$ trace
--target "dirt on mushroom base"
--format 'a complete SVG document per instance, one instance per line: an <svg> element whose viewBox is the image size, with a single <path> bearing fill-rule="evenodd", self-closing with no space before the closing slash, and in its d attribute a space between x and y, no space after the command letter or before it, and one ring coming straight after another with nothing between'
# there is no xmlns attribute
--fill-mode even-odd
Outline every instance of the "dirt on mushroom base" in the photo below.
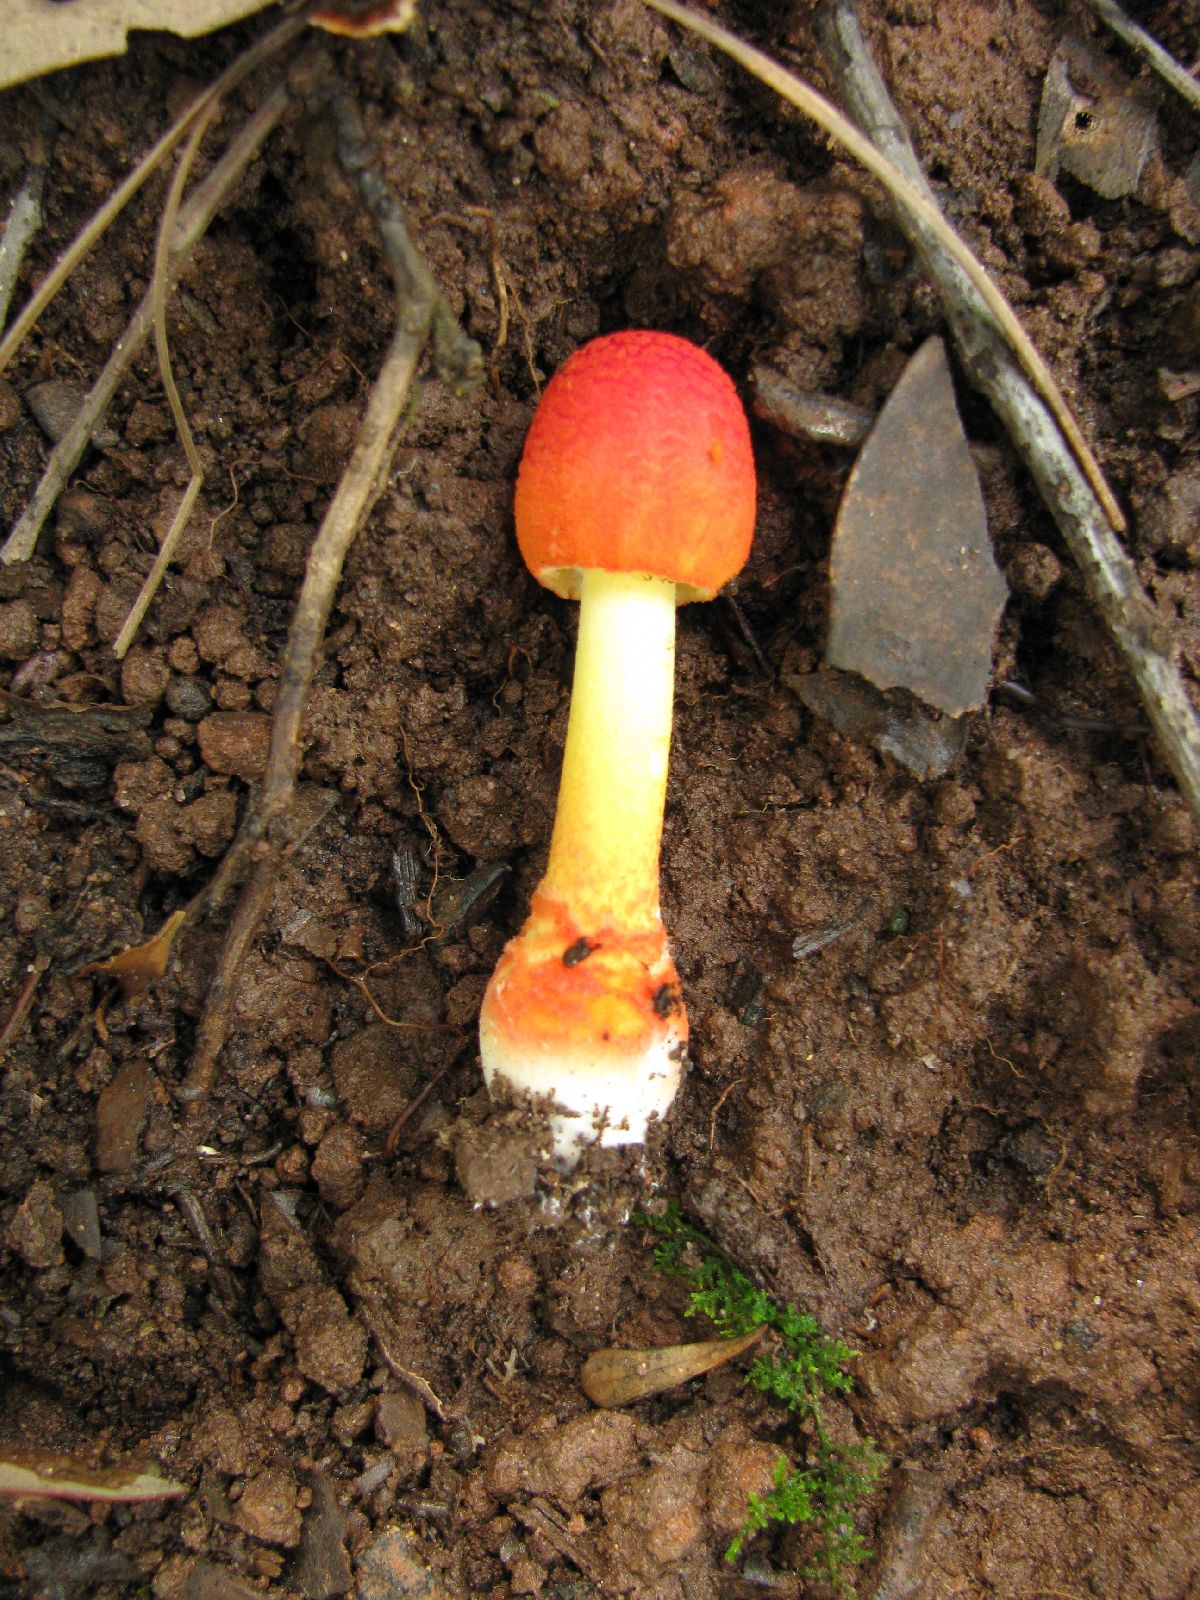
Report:
<svg viewBox="0 0 1200 1600"><path fill-rule="evenodd" d="M359 1593L716 1595L747 1494L770 1484L779 1419L728 1370L623 1415L592 1412L577 1385L589 1350L680 1342L682 1297L620 1220L635 1183L615 1156L592 1191L530 1202L531 1140L489 1116L469 1053L381 1153L395 1120L473 1026L484 982L544 863L566 712L571 616L524 578L511 539L511 481L534 399L524 340L543 374L594 332L628 322L665 325L710 343L735 372L766 354L798 380L876 404L936 315L848 168L715 63L620 0L577 21L429 6L424 35L342 56L437 276L485 346L499 323L486 234L461 195L490 206L521 305L492 390L465 405L427 393L386 504L352 555L309 719L305 781L342 795L290 858L244 981L223 1083L201 1129L182 1126L172 1101L214 951L202 933L173 984L96 1017L83 962L147 935L212 872L260 759L280 647L312 525L337 476L387 330L390 295L366 225L327 183L313 129L292 120L199 252L171 329L213 474L180 567L121 671L108 650L175 499L182 462L148 364L115 408L118 447L92 456L34 563L0 571L0 654L62 700L150 706L146 747L9 749L0 805L4 1019L38 956L50 958L6 1059L0 1130L6 1419L49 1448L149 1453L197 1491L184 1502L91 1515L51 1502L0 1508L0 1575L11 1591L202 1593ZM1195 832L1136 732L1139 713L1028 486L1005 466L984 484L994 537L1013 589L997 675L1035 681L1038 710L994 699L954 777L927 790L814 722L782 689L764 686L732 625L684 613L663 890L691 1009L695 1066L646 1176L687 1199L710 1234L862 1350L857 1416L895 1460L925 1474L917 1531L882 1495L865 1525L895 1592L909 1562L915 1594L1183 1596L1194 1582L1197 1193ZM896 8L883 48L928 161L1007 262L1006 285L1109 441L1109 466L1138 509L1147 580L1195 641L1196 555L1161 508L1187 501L1194 401L1164 402L1155 379L1164 330L1196 274L1195 252L1152 205L1057 197L1029 177L1038 83L1060 20L1026 6ZM742 605L771 663L795 675L819 658L828 531L847 460L760 433L766 500ZM80 123L53 145L48 256L224 49L142 41L129 59L44 86ZM36 378L93 372L149 272L154 196L80 274L1 395L4 521L22 504L45 450L20 394ZM370 977L388 1025L339 977L415 944L394 893L393 855L427 853L433 824L440 885L500 859L515 868L492 907ZM20 180L30 100L5 101L4 178ZM851 917L871 905L844 938L797 962L792 939ZM1164 150L1184 170L1196 133L1168 108ZM805 1554L786 1536L764 1552L783 1571Z"/></svg>

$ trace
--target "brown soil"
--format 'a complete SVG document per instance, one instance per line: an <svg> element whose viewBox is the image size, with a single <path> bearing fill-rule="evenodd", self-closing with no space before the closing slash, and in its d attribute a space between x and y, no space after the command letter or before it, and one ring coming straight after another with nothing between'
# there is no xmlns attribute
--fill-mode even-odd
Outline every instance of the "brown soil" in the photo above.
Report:
<svg viewBox="0 0 1200 1600"><path fill-rule="evenodd" d="M217 1095L197 1124L175 1102L221 928L189 938L173 978L127 1002L82 967L150 934L213 873L260 766L283 640L308 542L342 466L389 328L391 290L369 224L334 175L324 129L293 111L197 251L170 318L175 362L209 477L183 553L123 668L110 648L187 475L150 356L139 363L30 564L0 569L0 683L30 702L145 708L97 739L10 740L0 755L0 1026L37 966L31 1006L6 1049L0 1114L2 1441L115 1460L148 1456L189 1489L182 1501L108 1509L29 1499L0 1509L0 1594L186 1596L717 1596L805 1592L801 1538L760 1535L737 1573L721 1555L780 1447L804 1449L784 1418L727 1369L621 1414L593 1410L577 1379L589 1351L686 1339L681 1288L654 1273L644 1235L622 1223L633 1197L675 1194L745 1269L857 1348L855 1395L829 1412L837 1437L874 1436L889 1462L861 1525L877 1556L858 1581L866 1595L1178 1599L1197 1594L1200 1192L1195 829L1145 732L1141 709L1041 505L980 405L964 399L972 434L998 448L984 485L993 538L1011 586L995 677L1033 688L1036 704L997 688L952 776L928 786L815 721L782 684L820 660L829 534L849 458L757 427L761 520L738 600L769 677L724 603L682 612L675 739L664 849L664 901L692 1016L691 1075L644 1168L598 1160L591 1181L531 1190L519 1139L488 1114L468 1048L383 1155L391 1123L472 1030L484 982L544 863L567 706L574 616L523 572L511 537L511 484L540 381L595 332L661 325L706 343L742 384L754 360L853 401L877 406L939 314L866 182L795 115L628 0L506 7L426 0L423 24L401 40L332 46L438 279L468 330L492 351L500 315L483 207L494 221L509 289L509 338L473 399L427 387L378 513L350 556L306 724L313 825L289 858L243 978ZM1157 369L1196 367L1197 239L1169 189L1196 154L1196 123L1165 99L1159 184L1125 201L1031 178L1040 77L1064 29L1095 33L1082 5L897 1L880 7L874 41L949 210L1003 281L1081 411L1133 519L1144 581L1196 672L1200 640L1196 398L1166 399ZM9 95L0 162L11 191L48 107L47 221L25 275L40 272L174 111L252 32L189 45L143 36L130 54ZM3 523L25 504L47 446L22 397L34 380L90 381L148 279L162 185L152 184L55 304L0 390ZM821 79L806 7L788 26L749 6L729 14ZM512 871L468 883L449 934L426 938L424 896L499 862ZM1164 0L1144 16L1185 62L1199 49L1183 5ZM818 953L794 959L793 938L848 919L867 900L870 912ZM418 866L417 896L397 894L394 858Z"/></svg>

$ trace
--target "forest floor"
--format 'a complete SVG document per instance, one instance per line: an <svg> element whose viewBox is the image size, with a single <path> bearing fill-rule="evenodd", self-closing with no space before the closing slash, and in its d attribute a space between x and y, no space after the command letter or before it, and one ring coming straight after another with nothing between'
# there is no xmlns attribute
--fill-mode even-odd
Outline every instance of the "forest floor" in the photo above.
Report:
<svg viewBox="0 0 1200 1600"><path fill-rule="evenodd" d="M505 5L429 0L405 36L329 45L444 295L484 352L489 377L469 398L426 384L377 510L350 552L305 721L301 828L243 971L213 1097L190 1117L176 1099L224 928L218 917L190 931L166 980L129 999L87 965L149 937L212 876L262 769L284 640L312 534L344 466L395 304L371 224L336 173L322 122L293 106L196 250L169 312L173 359L208 477L180 555L123 664L111 647L188 477L151 351L140 358L30 561L0 568L0 1263L0 1448L154 1464L188 1493L139 1506L30 1498L0 1502L0 1594L242 1600L246 1596L820 1596L809 1529L773 1526L723 1558L781 1451L802 1466L813 1438L731 1366L620 1412L594 1409L578 1382L589 1352L709 1337L629 1213L674 1198L746 1274L852 1347L853 1392L824 1408L836 1441L874 1440L885 1464L857 1519L872 1558L853 1576L863 1596L1183 1600L1200 1586L1200 1129L1196 831L1050 517L983 403L961 391L996 553L1009 585L990 696L949 775L928 784L812 716L792 690L822 662L831 531L852 455L754 423L760 521L736 600L682 610L662 892L691 1018L690 1074L641 1162L607 1153L571 1182L520 1168L486 1102L472 1035L485 982L545 863L569 694L575 612L531 580L512 539L513 477L540 386L583 340L625 326L660 326L702 342L746 389L752 366L876 410L941 314L869 181L793 111L632 0ZM863 22L945 208L1001 282L1067 391L1131 519L1130 553L1195 685L1200 672L1199 387L1162 378L1200 367L1200 236L1174 201L1200 128L1077 3L881 0ZM25 290L181 106L261 28L254 23L198 43L141 35L128 55L12 90L0 104L0 175L9 194L46 144L45 222L24 273ZM29 498L49 446L25 399L34 383L87 387L149 281L165 180L154 180L72 279L0 384L0 508L9 527ZM1065 33L1086 36L1159 104L1158 177L1122 199L1032 175L1046 65ZM827 82L807 7L729 6L725 18L818 83ZM1143 19L1187 63L1200 49L1184 0L1160 0ZM205 160L262 92L255 78L220 118Z"/></svg>

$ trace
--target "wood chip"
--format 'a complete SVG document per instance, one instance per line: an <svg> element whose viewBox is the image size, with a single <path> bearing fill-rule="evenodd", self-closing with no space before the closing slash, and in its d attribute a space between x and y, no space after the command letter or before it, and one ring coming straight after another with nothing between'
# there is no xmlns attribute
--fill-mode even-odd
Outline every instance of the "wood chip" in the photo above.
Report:
<svg viewBox="0 0 1200 1600"><path fill-rule="evenodd" d="M188 1492L186 1486L166 1479L156 1469L127 1465L98 1467L64 1454L43 1450L15 1451L8 1449L0 1457L0 1495L49 1497L90 1501L131 1503L182 1496Z"/></svg>
<svg viewBox="0 0 1200 1600"><path fill-rule="evenodd" d="M943 343L932 337L914 354L868 437L850 477L838 516L831 557L831 620L826 659L831 665L859 674L881 689L904 688L935 709L955 718L983 704L990 672L994 637L1007 589L992 556L979 483L958 415Z"/></svg>
<svg viewBox="0 0 1200 1600"><path fill-rule="evenodd" d="M1061 169L1109 200L1134 193L1147 161L1158 150L1158 132L1155 108L1140 96L1096 48L1074 37L1065 38L1050 61L1044 81L1038 122L1035 172L1053 181Z"/></svg>
<svg viewBox="0 0 1200 1600"><path fill-rule="evenodd" d="M677 1386L728 1362L755 1344L766 1330L760 1327L743 1336L646 1350L608 1349L595 1352L587 1359L581 1371L581 1384L589 1399L597 1406L614 1407L627 1404Z"/></svg>

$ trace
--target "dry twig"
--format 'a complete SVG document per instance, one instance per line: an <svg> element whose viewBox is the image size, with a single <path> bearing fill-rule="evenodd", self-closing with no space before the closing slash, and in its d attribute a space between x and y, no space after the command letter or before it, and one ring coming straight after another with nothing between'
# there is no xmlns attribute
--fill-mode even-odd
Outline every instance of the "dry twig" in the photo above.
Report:
<svg viewBox="0 0 1200 1600"><path fill-rule="evenodd" d="M1200 85L1191 74L1113 0L1085 0L1091 9L1129 46L1143 56L1161 77L1196 109L1200 111Z"/></svg>
<svg viewBox="0 0 1200 1600"><path fill-rule="evenodd" d="M1063 437L1044 401L997 333L973 281L969 281L922 216L900 206L896 216L927 275L938 287L965 371L1000 416L1033 477L1082 574L1090 596L1129 668L1173 774L1192 811L1200 817L1200 719L1190 702L1165 629L1141 589L1135 567L1115 535L1089 475ZM862 36L854 0L828 0L818 14L818 34L843 97L861 126L930 203L934 203L904 126Z"/></svg>
<svg viewBox="0 0 1200 1600"><path fill-rule="evenodd" d="M338 138L338 158L376 225L396 288L398 322L370 399L349 462L314 540L288 637L262 790L221 868L226 881L252 865L252 873L233 916L197 1032L193 1058L180 1094L194 1112L207 1098L215 1077L217 1060L226 1036L238 972L265 910L283 851L282 828L293 799L300 760L301 727L315 666L348 549L381 494L407 414L418 364L428 340L433 337L435 370L461 392L477 382L482 366L479 348L462 333L407 232L399 202L377 168L357 114L344 97L330 94L319 76L297 86L330 112Z"/></svg>
<svg viewBox="0 0 1200 1600"><path fill-rule="evenodd" d="M68 431L51 452L38 486L0 553L0 560L6 563L26 560L32 555L39 533L58 496L81 457L100 420L151 331L156 284L151 286L138 306ZM167 288L172 285L182 271L192 247L205 232L219 206L277 124L289 102L285 86L277 86L241 128L220 159L180 209L171 245ZM6 352L12 338L11 332L4 346Z"/></svg>
<svg viewBox="0 0 1200 1600"><path fill-rule="evenodd" d="M27 976L8 1018L0 1032L0 1061L2 1061L9 1046L17 1036L31 1008L36 990L50 963L49 957L40 953L29 967Z"/></svg>
<svg viewBox="0 0 1200 1600"><path fill-rule="evenodd" d="M390 1329L390 1323L380 1297L373 1287L363 1281L354 1286L355 1307L361 1320L374 1338L385 1361L392 1373L414 1391L439 1422L451 1423L459 1416L442 1402L426 1379L400 1362L394 1350Z"/></svg>

